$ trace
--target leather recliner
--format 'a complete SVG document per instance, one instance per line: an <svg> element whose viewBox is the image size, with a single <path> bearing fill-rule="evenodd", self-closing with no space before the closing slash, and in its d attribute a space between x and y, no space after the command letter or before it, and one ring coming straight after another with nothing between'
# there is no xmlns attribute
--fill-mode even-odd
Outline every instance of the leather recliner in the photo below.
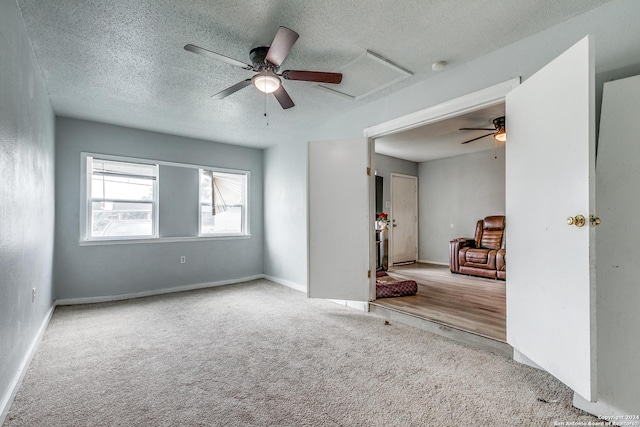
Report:
<svg viewBox="0 0 640 427"><path fill-rule="evenodd" d="M458 238L450 241L450 272L506 280L505 216L489 216L477 222L474 238Z"/></svg>

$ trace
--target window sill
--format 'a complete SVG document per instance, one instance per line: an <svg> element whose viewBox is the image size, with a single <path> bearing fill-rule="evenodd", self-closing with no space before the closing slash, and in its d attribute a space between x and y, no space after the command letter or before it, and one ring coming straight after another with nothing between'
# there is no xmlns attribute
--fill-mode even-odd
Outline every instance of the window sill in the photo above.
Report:
<svg viewBox="0 0 640 427"><path fill-rule="evenodd" d="M134 244L163 243L188 242L208 241L225 240L250 239L252 235L232 235L210 236L175 237L146 238L138 239L120 239L98 240L85 240L79 241L79 246L117 245Z"/></svg>

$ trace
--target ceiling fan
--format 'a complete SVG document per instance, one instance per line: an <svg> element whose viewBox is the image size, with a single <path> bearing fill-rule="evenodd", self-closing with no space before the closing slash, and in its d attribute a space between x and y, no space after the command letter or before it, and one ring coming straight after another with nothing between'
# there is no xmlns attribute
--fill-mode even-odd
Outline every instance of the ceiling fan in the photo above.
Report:
<svg viewBox="0 0 640 427"><path fill-rule="evenodd" d="M191 44L184 45L185 50L210 58L216 59L244 69L257 72L252 78L244 80L212 96L215 99L222 99L252 84L259 90L265 93L272 93L285 110L295 105L282 84L281 77L287 80L291 80L338 84L342 81L342 74L338 73L296 70L288 70L278 73L280 66L291 50L299 35L294 30L280 26L270 47L258 47L251 49L249 54L252 64L245 63Z"/></svg>
<svg viewBox="0 0 640 427"><path fill-rule="evenodd" d="M493 135L495 140L498 142L506 142L505 117L501 116L494 119L493 120L494 129L484 128L461 128L458 130L479 130L492 131L492 132L463 142L460 144L465 144L470 142L475 141L488 136Z"/></svg>

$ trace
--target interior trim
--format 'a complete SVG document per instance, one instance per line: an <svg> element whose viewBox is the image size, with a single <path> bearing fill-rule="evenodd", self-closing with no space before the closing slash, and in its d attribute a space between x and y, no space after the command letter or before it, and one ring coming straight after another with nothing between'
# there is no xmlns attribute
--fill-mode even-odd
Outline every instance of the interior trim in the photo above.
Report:
<svg viewBox="0 0 640 427"><path fill-rule="evenodd" d="M64 305L70 305L87 304L125 300L165 294L187 291L234 284L265 278L264 274L250 276L241 278L214 282L194 284L169 288L132 293L107 296L87 297L63 299L59 299L55 301L55 306Z"/></svg>
<svg viewBox="0 0 640 427"><path fill-rule="evenodd" d="M520 84L520 76L489 87L415 112L364 129L364 136L370 138L377 138L391 134L412 129L484 108L502 103L505 99L505 95Z"/></svg>
<svg viewBox="0 0 640 427"><path fill-rule="evenodd" d="M3 424L9 412L11 406L27 372L30 364L34 356L51 319L56 305L57 304L53 303L46 315L39 329L12 380L5 394L0 402L0 425Z"/></svg>

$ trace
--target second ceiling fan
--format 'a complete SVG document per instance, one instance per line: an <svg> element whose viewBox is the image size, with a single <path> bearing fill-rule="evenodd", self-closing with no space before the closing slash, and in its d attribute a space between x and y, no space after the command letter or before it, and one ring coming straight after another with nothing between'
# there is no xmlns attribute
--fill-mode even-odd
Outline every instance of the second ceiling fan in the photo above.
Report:
<svg viewBox="0 0 640 427"><path fill-rule="evenodd" d="M498 142L506 142L505 116L501 116L494 119L493 120L494 129L486 128L461 128L458 130L479 130L490 131L492 132L463 142L460 144L464 144L481 139L491 135L493 135L495 140Z"/></svg>
<svg viewBox="0 0 640 427"><path fill-rule="evenodd" d="M291 50L299 35L294 31L281 25L270 47L257 47L252 49L249 54L252 64L245 63L191 44L184 46L185 50L210 58L216 59L244 69L257 72L252 78L244 80L214 95L213 99L222 99L252 84L263 93L273 93L283 109L288 109L295 105L287 92L282 85L281 79L336 84L342 82L342 74L329 72L294 70L288 70L278 73L280 66Z"/></svg>

